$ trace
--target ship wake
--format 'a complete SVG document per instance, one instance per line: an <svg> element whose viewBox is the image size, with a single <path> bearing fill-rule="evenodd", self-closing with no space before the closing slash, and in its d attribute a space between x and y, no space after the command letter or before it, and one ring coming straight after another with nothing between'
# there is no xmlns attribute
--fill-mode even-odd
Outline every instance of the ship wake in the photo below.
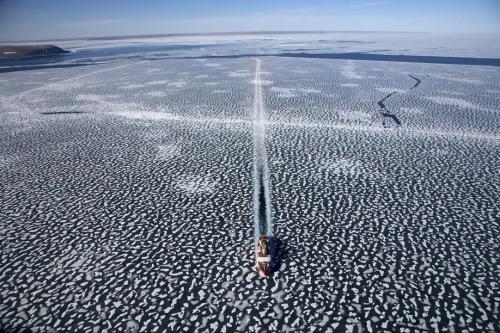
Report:
<svg viewBox="0 0 500 333"><path fill-rule="evenodd" d="M262 235L268 236L272 236L273 231L271 211L271 203L269 187L269 173L265 142L266 133L265 128L266 118L262 92L261 69L261 59L256 59L255 79L254 82L255 86L253 110L253 117L252 121L253 127L254 157L254 164L253 168L254 176L254 208L255 236L256 238Z"/></svg>

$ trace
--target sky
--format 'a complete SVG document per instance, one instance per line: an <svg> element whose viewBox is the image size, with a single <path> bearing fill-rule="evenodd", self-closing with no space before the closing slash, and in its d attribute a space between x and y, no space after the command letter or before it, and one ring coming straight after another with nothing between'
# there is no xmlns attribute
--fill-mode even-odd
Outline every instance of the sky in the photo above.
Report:
<svg viewBox="0 0 500 333"><path fill-rule="evenodd" d="M15 41L66 38L178 33L260 31L333 31L339 30L360 31L412 31L436 33L491 33L500 34L500 0L323 0L142 0L138 1L112 0L0 0L0 41Z"/></svg>

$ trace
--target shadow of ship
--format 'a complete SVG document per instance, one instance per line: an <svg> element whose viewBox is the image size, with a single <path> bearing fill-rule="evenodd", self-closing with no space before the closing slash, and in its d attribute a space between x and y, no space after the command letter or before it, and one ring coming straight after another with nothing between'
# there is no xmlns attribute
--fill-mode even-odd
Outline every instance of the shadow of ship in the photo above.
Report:
<svg viewBox="0 0 500 333"><path fill-rule="evenodd" d="M269 276L281 269L284 262L294 254L296 250L290 246L287 240L281 239L273 235L270 239L271 264L269 271Z"/></svg>

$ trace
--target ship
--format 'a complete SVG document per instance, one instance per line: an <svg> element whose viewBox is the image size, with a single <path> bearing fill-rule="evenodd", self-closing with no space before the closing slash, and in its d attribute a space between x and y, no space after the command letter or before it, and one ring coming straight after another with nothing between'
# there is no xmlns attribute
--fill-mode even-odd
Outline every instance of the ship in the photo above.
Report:
<svg viewBox="0 0 500 333"><path fill-rule="evenodd" d="M260 236L257 241L256 252L256 268L258 273L260 277L265 277L269 275L271 264L271 259L270 238L267 236Z"/></svg>

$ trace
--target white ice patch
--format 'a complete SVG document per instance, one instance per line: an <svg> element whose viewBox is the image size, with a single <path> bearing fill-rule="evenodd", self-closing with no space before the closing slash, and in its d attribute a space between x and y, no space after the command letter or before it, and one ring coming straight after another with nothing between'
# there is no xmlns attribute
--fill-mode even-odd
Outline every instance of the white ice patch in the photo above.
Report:
<svg viewBox="0 0 500 333"><path fill-rule="evenodd" d="M145 112L137 111L124 111L120 112L114 113L120 116L127 117L125 118L136 120L171 120L176 119L179 117L175 115L170 113L162 112L151 112L143 111Z"/></svg>
<svg viewBox="0 0 500 333"><path fill-rule="evenodd" d="M167 84L170 82L167 80L159 80L155 81L147 82L146 85L162 85Z"/></svg>
<svg viewBox="0 0 500 333"><path fill-rule="evenodd" d="M324 160L319 163L319 168L326 171L331 174L342 175L348 175L356 177L360 177L374 179L381 181L386 181L388 177L385 172L366 164L364 164L359 161L345 158L334 160Z"/></svg>
<svg viewBox="0 0 500 333"><path fill-rule="evenodd" d="M247 70L235 70L237 71L232 71L227 74L230 77L247 77L253 75Z"/></svg>
<svg viewBox="0 0 500 333"><path fill-rule="evenodd" d="M110 97L108 96L92 94L78 94L75 98L75 100L80 101L95 103L99 103L103 102L106 97Z"/></svg>
<svg viewBox="0 0 500 333"><path fill-rule="evenodd" d="M365 112L361 111L343 111L338 114L343 118L347 120L359 121L366 122L371 120L372 116L369 114Z"/></svg>
<svg viewBox="0 0 500 333"><path fill-rule="evenodd" d="M174 144L170 144L168 145L159 145L158 148L157 158L162 161L167 161L173 159L181 154L181 148L178 146Z"/></svg>
<svg viewBox="0 0 500 333"><path fill-rule="evenodd" d="M398 88L382 87L378 88L376 88L377 91L382 92L387 94L395 92L398 93L404 94L408 92L407 90Z"/></svg>
<svg viewBox="0 0 500 333"><path fill-rule="evenodd" d="M321 93L321 91L316 89L310 88L299 88L301 89L296 89L298 92L306 94Z"/></svg>
<svg viewBox="0 0 500 333"><path fill-rule="evenodd" d="M142 88L146 86L142 84L130 84L126 85L119 88L126 89L133 89Z"/></svg>
<svg viewBox="0 0 500 333"><path fill-rule="evenodd" d="M343 76L349 79L363 79L363 76L360 75L354 72L344 71L341 72Z"/></svg>
<svg viewBox="0 0 500 333"><path fill-rule="evenodd" d="M464 99L451 97L439 96L434 96L430 97L425 98L433 102L441 105L456 106L462 108L471 108L475 107L475 105Z"/></svg>
<svg viewBox="0 0 500 333"><path fill-rule="evenodd" d="M340 159L336 160L327 160L320 163L320 168L334 174L343 174L358 175L363 172L362 168L362 164L358 161L350 159Z"/></svg>
<svg viewBox="0 0 500 333"><path fill-rule="evenodd" d="M79 106L77 105L72 105L70 106L58 106L48 107L38 108L38 111L43 112L66 113L64 112L92 112L94 108L90 105ZM91 104L94 105L96 104Z"/></svg>
<svg viewBox="0 0 500 333"><path fill-rule="evenodd" d="M349 63L343 66L342 67L341 73L345 78L349 79L353 79L357 80L359 79L363 79L364 77L356 72L356 66L354 66L351 62L347 62Z"/></svg>
<svg viewBox="0 0 500 333"><path fill-rule="evenodd" d="M340 86L344 87L355 88L353 87L357 87L360 85L356 83L346 83L344 84L340 84Z"/></svg>
<svg viewBox="0 0 500 333"><path fill-rule="evenodd" d="M206 177L194 175L190 175L185 177L185 178L178 181L177 184L178 188L190 194L204 193L208 193L213 192L217 184L217 182L210 180Z"/></svg>
<svg viewBox="0 0 500 333"><path fill-rule="evenodd" d="M309 88L300 88L298 89L292 88L272 87L271 86L270 90L276 93L279 98L285 98L296 97L300 94L305 94L320 93L321 91L315 89Z"/></svg>
<svg viewBox="0 0 500 333"><path fill-rule="evenodd" d="M294 93L295 89L289 88L275 87L271 87L270 91L277 93L277 96L281 98L284 98L297 97L297 94Z"/></svg>
<svg viewBox="0 0 500 333"><path fill-rule="evenodd" d="M65 81L66 82L55 83L51 83L51 84L44 87L40 87L38 91L68 91L68 90L80 88L82 84L77 82Z"/></svg>
<svg viewBox="0 0 500 333"><path fill-rule="evenodd" d="M252 80L251 82L250 80L251 84L255 85L259 85L263 86L272 85L273 83L273 81L265 80L261 80L257 82L256 80Z"/></svg>
<svg viewBox="0 0 500 333"><path fill-rule="evenodd" d="M16 157L0 155L0 167L6 167L20 160L20 157Z"/></svg>
<svg viewBox="0 0 500 333"><path fill-rule="evenodd" d="M441 148L431 148L430 150L429 148L428 154L434 156L444 156L448 155L449 151L445 149Z"/></svg>
<svg viewBox="0 0 500 333"><path fill-rule="evenodd" d="M429 76L434 77L432 78L442 79L455 82L465 83L477 85L484 83L481 80L472 78L458 77L457 78L455 74L450 75L448 74L430 74Z"/></svg>
<svg viewBox="0 0 500 333"><path fill-rule="evenodd" d="M161 91L150 91L152 92L147 92L146 95L153 97L161 97L165 96L165 92Z"/></svg>
<svg viewBox="0 0 500 333"><path fill-rule="evenodd" d="M126 330L129 332L138 332L139 330L139 324L135 321L131 319L129 319L126 324Z"/></svg>
<svg viewBox="0 0 500 333"><path fill-rule="evenodd" d="M399 109L403 112L401 113L407 113L416 115L420 115L424 113L423 112L420 108L412 107L402 107Z"/></svg>
<svg viewBox="0 0 500 333"><path fill-rule="evenodd" d="M188 83L185 81L177 81L173 82L170 82L169 81L168 86L173 86L177 88L181 88L185 86Z"/></svg>
<svg viewBox="0 0 500 333"><path fill-rule="evenodd" d="M27 100L23 101L28 104L34 105L36 108L40 108L40 106L46 104L46 103L50 98L45 97L41 96L37 96L35 97L34 96Z"/></svg>

